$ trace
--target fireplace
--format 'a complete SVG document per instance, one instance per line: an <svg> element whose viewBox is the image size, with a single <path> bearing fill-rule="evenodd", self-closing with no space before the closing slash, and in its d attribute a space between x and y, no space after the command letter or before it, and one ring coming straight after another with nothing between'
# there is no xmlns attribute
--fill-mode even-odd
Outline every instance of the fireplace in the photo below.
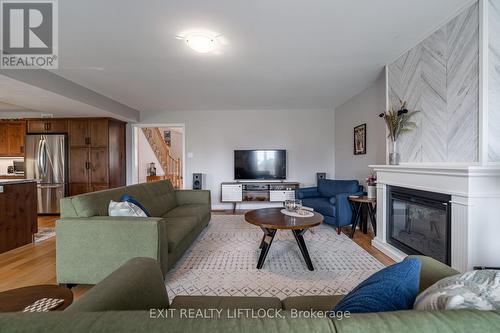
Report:
<svg viewBox="0 0 500 333"><path fill-rule="evenodd" d="M371 244L395 261L402 261L409 253L423 253L449 264L455 269L462 272L472 270L474 266L500 267L500 244L498 234L500 223L498 217L498 209L500 201L500 165L484 166L453 164L403 164L398 166L388 165L371 165L377 175L377 233ZM427 209L422 211L422 207Z"/></svg>
<svg viewBox="0 0 500 333"><path fill-rule="evenodd" d="M387 242L407 254L419 254L428 256L447 264L451 264L451 211L450 207L451 195L442 194L393 186L387 186L387 204L388 227Z"/></svg>

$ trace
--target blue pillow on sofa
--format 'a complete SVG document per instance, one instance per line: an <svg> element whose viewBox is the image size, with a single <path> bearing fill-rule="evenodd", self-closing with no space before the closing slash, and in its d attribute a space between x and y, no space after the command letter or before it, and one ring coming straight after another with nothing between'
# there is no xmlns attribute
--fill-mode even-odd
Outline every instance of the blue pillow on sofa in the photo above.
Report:
<svg viewBox="0 0 500 333"><path fill-rule="evenodd" d="M419 290L420 274L421 264L419 260L415 258L411 258L385 268L369 277L348 294L337 304L333 310L335 312L342 312L361 313L394 311L412 309L415 300Z"/></svg>
<svg viewBox="0 0 500 333"><path fill-rule="evenodd" d="M129 202L134 204L144 211L144 213L148 216L146 217L151 217L151 216L149 212L141 203L131 196L127 194L124 194L120 199L120 201L124 201Z"/></svg>

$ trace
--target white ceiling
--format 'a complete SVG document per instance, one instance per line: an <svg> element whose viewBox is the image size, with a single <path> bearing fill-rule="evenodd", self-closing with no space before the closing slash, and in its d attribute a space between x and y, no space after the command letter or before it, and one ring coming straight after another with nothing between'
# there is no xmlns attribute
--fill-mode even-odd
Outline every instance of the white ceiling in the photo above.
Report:
<svg viewBox="0 0 500 333"><path fill-rule="evenodd" d="M390 62L452 16L471 0L246 0L198 0L105 0L59 0L60 66L54 73L138 110L149 112L162 110L332 108L339 105L372 83L381 72L384 64ZM228 42L219 55L197 55L174 36L189 28L206 28L222 34Z"/></svg>
<svg viewBox="0 0 500 333"><path fill-rule="evenodd" d="M112 117L126 121L137 121L138 119L129 113L121 114L117 112L113 112L92 103L79 101L78 99L64 96L64 94L57 93L28 84L8 77L4 75L0 75L0 105L0 118L35 117L40 117L42 113L49 115L69 117L80 117L84 116L91 117Z"/></svg>
<svg viewBox="0 0 500 333"><path fill-rule="evenodd" d="M17 105L1 102L0 103L0 112L13 111L24 111L27 110L23 107Z"/></svg>

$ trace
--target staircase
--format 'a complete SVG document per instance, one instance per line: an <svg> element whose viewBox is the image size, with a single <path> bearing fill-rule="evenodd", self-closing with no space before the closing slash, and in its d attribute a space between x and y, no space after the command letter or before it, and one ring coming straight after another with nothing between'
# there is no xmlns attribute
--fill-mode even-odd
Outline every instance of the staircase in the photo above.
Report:
<svg viewBox="0 0 500 333"><path fill-rule="evenodd" d="M182 169L181 162L180 158L176 159L170 154L170 148L164 140L160 130L157 128L141 128L147 140L160 164L161 167L164 171L165 175L164 179L170 180L174 188L178 189L183 187L182 186L183 181L182 176Z"/></svg>

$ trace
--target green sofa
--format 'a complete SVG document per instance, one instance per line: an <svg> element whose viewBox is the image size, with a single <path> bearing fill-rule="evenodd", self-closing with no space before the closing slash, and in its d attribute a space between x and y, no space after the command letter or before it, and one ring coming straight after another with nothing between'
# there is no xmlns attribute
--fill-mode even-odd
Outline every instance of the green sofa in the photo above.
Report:
<svg viewBox="0 0 500 333"><path fill-rule="evenodd" d="M63 312L28 314L24 313L0 314L0 332L35 332L39 333L80 332L170 332L189 333L212 332L260 332L369 333L373 332L380 333L443 333L500 332L500 311L459 310L455 311L404 311L364 314L353 314L348 318L314 318L303 316L297 316L299 310L329 311L343 296L313 296L291 297L282 301L272 297L231 297L177 296L170 305L163 281L163 274L156 261L149 258L133 258L86 293ZM430 258L419 257L422 262L420 290L442 278L458 272ZM249 318L245 315L235 317L233 309L265 309L272 318L256 315L260 318ZM207 309L216 309L223 310L220 315L215 315ZM206 318L185 318L195 316L201 312Z"/></svg>
<svg viewBox="0 0 500 333"><path fill-rule="evenodd" d="M169 181L157 181L85 194L61 199L61 219L56 222L56 261L57 281L61 284L96 284L130 259L136 257L150 257L159 262L163 277L190 246L200 233L209 223L211 216L211 204L210 191L200 190L175 190ZM153 217L144 218L130 217L108 217L108 207L110 200L118 201L123 194L129 194L143 204Z"/></svg>

